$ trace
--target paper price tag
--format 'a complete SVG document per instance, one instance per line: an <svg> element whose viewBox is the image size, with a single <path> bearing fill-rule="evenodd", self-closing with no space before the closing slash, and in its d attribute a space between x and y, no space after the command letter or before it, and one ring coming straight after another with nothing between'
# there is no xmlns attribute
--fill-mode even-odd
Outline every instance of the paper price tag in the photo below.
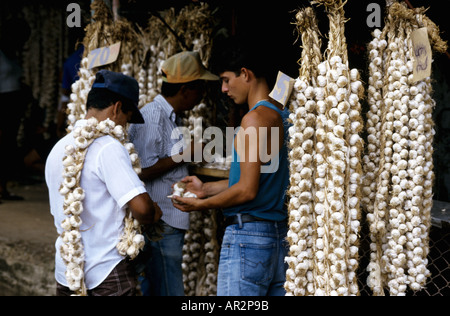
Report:
<svg viewBox="0 0 450 316"><path fill-rule="evenodd" d="M109 46L96 49L90 52L88 56L88 69L91 69L113 63L117 60L119 55L121 46L121 42L116 43L116 44Z"/></svg>
<svg viewBox="0 0 450 316"><path fill-rule="evenodd" d="M270 94L269 96L276 101L285 106L286 106L288 102L292 92L295 82L295 80L280 71L278 74L278 77L275 86L273 90Z"/></svg>
<svg viewBox="0 0 450 316"><path fill-rule="evenodd" d="M413 48L412 54L414 62L414 68L413 75L414 83L425 79L431 76L432 68L432 53L431 46L429 41L428 32L426 27L414 31L411 35L413 44Z"/></svg>

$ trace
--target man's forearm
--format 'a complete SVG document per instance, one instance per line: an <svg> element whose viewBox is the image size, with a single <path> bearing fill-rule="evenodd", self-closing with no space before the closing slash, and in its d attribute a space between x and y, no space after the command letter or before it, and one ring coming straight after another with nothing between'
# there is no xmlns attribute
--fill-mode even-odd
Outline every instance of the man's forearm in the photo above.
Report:
<svg viewBox="0 0 450 316"><path fill-rule="evenodd" d="M151 167L143 169L140 178L143 181L150 181L160 177L164 174L177 167L185 163L184 161L179 162L175 162L175 161L172 157L168 157L160 160L154 165Z"/></svg>
<svg viewBox="0 0 450 316"><path fill-rule="evenodd" d="M203 186L203 190L206 196L209 197L219 194L224 191L228 188L229 182L228 180L223 180L221 181L205 183Z"/></svg>

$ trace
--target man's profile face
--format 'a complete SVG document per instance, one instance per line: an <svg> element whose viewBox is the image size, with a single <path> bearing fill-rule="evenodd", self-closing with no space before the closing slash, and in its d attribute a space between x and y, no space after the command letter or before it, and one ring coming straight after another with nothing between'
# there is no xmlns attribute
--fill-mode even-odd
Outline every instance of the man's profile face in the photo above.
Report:
<svg viewBox="0 0 450 316"><path fill-rule="evenodd" d="M244 90L245 85L245 81L242 75L238 76L233 71L227 71L220 74L220 78L222 83L222 93L226 94L231 99L238 105L245 104L247 101L247 95Z"/></svg>

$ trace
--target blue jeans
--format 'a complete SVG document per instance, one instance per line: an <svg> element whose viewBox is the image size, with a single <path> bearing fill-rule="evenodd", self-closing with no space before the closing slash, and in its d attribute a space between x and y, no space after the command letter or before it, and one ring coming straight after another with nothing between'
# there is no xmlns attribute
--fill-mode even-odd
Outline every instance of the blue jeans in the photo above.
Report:
<svg viewBox="0 0 450 316"><path fill-rule="evenodd" d="M144 296L184 296L184 288L182 268L182 250L184 243L185 231L174 228L163 222L164 230L163 239L157 242L147 242L145 251L151 251L150 258L146 265L145 272L145 277L140 277L141 286L141 290Z"/></svg>
<svg viewBox="0 0 450 316"><path fill-rule="evenodd" d="M253 222L242 224L242 227L238 224L227 227L224 238L220 258L218 280L218 296L284 296L286 293L284 287L286 276L287 265L284 260L288 253L289 247L286 240L287 232L287 226L286 222Z"/></svg>

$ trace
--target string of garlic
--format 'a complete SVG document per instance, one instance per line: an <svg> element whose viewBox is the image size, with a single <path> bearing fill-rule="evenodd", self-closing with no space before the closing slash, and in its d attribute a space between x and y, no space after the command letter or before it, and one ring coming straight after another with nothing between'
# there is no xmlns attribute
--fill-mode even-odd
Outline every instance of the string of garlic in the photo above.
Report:
<svg viewBox="0 0 450 316"><path fill-rule="evenodd" d="M216 220L217 217L216 210L210 210L204 217L203 225L205 234L205 242L204 247L205 257L204 261L205 271L203 291L202 291L201 295L206 296L213 296L217 295L217 279L218 271L220 246L217 241L217 228L218 226Z"/></svg>
<svg viewBox="0 0 450 316"><path fill-rule="evenodd" d="M68 122L68 132L72 131L77 121L85 118L86 114L86 108L87 98L93 84L95 80L95 74L93 70L88 70L88 58L83 58L81 64L79 72L79 80L75 82L72 86L72 92L70 96L70 102L67 106Z"/></svg>
<svg viewBox="0 0 450 316"><path fill-rule="evenodd" d="M313 89L309 89L309 102L305 94L307 85L306 81L298 78L295 85L296 93L296 97L291 103L291 109L294 114L293 121L296 123L289 129L290 137L290 146L291 150L289 155L291 163L290 165L291 181L289 192L290 197L289 206L289 229L287 237L290 243L290 249L289 256L285 260L289 266L287 273L286 290L291 294L297 296L304 296L308 287L307 272L311 270L312 264L311 260L312 256L311 248L312 238L312 213L313 207L312 182L313 170L312 166L314 154L313 142L314 130L312 126L314 123L314 114L311 115L312 119L308 120L309 126L307 126L308 113L305 106L308 101L311 106L312 111L315 107L315 102L311 98L311 93ZM312 290L311 285L308 289Z"/></svg>
<svg viewBox="0 0 450 316"><path fill-rule="evenodd" d="M368 143L364 160L364 166L363 195L362 202L365 206L367 214L367 220L370 225L369 233L371 241L371 256L368 268L369 273L368 284L375 294L379 295L383 292L383 288L381 276L381 258L382 250L378 248L376 242L380 235L379 232L381 228L379 224L385 223L380 215L375 213L375 206L377 185L376 181L379 170L381 152L380 152L382 137L381 133L383 108L383 73L384 75L382 60L384 50L387 46L387 41L381 39L381 31L376 29L373 33L373 39L369 46L370 53L368 99L370 108L367 114L367 123Z"/></svg>
<svg viewBox="0 0 450 316"><path fill-rule="evenodd" d="M314 67L315 58L314 49L318 50L320 55L320 41L318 37L317 24L314 13L311 7L297 12L297 23L304 47L302 55L302 66L300 70L300 76L295 82L293 95L290 104L290 119L293 125L289 130L290 137L289 152L290 167L289 210L289 230L287 236L290 246L290 251L285 260L289 267L286 273L285 288L288 296L298 296L313 295L315 290L313 268L314 229L313 224L314 200L315 162L313 158L317 157L314 146L316 115L315 87L312 82L311 73Z"/></svg>
<svg viewBox="0 0 450 316"><path fill-rule="evenodd" d="M68 217L60 224L64 231L61 235L62 243L60 250L61 257L66 265L67 269L65 274L70 290L76 293L76 295L87 296L87 290L84 281L84 250L82 236L80 229L83 222L81 217L84 210L83 206L83 202L85 198L85 192L80 185L81 175L83 168L85 159L89 146L98 138L108 135L116 139L122 143L128 151L135 171L139 174L141 172L140 163L137 155L132 144L126 144L126 134L122 126L116 126L115 123L108 119L99 123L95 118L90 118L87 122L85 126L76 128L73 132L73 136L75 140L74 146L70 145L66 147L63 162L64 169L63 174L63 181L60 188L60 194L64 196L64 214ZM123 256L129 256L131 260L135 259L144 246L144 237L141 235L139 223L132 218L131 212L128 209L124 218L124 232L117 246L118 252Z"/></svg>
<svg viewBox="0 0 450 316"><path fill-rule="evenodd" d="M358 295L359 291L356 277L356 272L359 263L358 256L360 221L360 200L361 196L359 188L362 176L361 160L362 140L359 134L362 129L361 106L359 101L364 92L357 69L349 70L345 35L344 34L345 13L343 9L345 3L337 2L318 1L325 5L330 21L330 27L328 53L328 61L322 64L321 68L326 69L326 76L318 76L319 85L326 83L325 94L325 104L327 108L326 140L325 144L327 151L326 161L328 162L326 199L329 205L325 214L329 227L329 253L328 257L329 279L329 295Z"/></svg>
<svg viewBox="0 0 450 316"><path fill-rule="evenodd" d="M348 240L347 245L348 249L347 266L348 278L350 295L359 295L359 290L357 280L357 271L359 267L359 238L361 214L361 206L362 192L361 187L363 174L362 163L362 155L364 143L360 135L364 127L362 116L362 107L360 101L364 96L364 90L358 69L352 69L350 72L350 82L351 91L349 99L350 109L349 113L350 121L350 127L346 142L350 145L349 158L350 159L348 170L350 177L349 183L347 187L348 219L347 226L347 236Z"/></svg>
<svg viewBox="0 0 450 316"><path fill-rule="evenodd" d="M302 66L309 67L312 59L316 62L307 71L313 75L298 80L295 86L297 95L291 106L294 127L290 129L291 141L291 179L289 212L290 216L290 229L288 236L291 246L290 256L285 259L289 264L285 286L288 295L359 295L356 273L359 263L358 252L359 248L360 206L361 193L359 189L362 177L361 154L363 143L359 134L362 130L361 105L359 101L364 91L358 70L348 70L346 39L344 35L344 15L343 2L314 1L325 6L330 22L330 30L327 62L320 62L320 44L318 40L318 28L310 24L303 33L314 27L310 43L302 33L303 47ZM313 183L308 182L309 178L314 179ZM302 161L297 160L302 156Z"/></svg>
<svg viewBox="0 0 450 316"><path fill-rule="evenodd" d="M337 82L341 76L345 78L344 72L348 72L346 65L342 63L342 59L338 56L334 56L322 65L327 67L325 90L325 103L327 107L327 114L328 118L326 128L326 137L325 142L327 157L328 169L326 185L326 194L325 198L329 204L325 214L324 219L327 223L329 236L328 253L329 283L330 295L348 295L348 290L346 282L346 250L344 249L346 245L346 214L348 210L346 203L346 195L345 186L347 178L347 157L349 149L347 145L345 135L346 127L349 123L348 115L344 111L342 112L338 109L339 104L345 104L348 112L348 106L343 102L346 98L347 90L339 90L346 93L342 95L338 95L339 88Z"/></svg>
<svg viewBox="0 0 450 316"><path fill-rule="evenodd" d="M213 21L211 11L207 3L203 3L199 5L189 5L182 9L177 18L176 29L185 29L184 38L186 46L192 47L192 51L198 52L203 63L206 67L208 66L212 48L212 40L211 40L214 22ZM189 129L194 140L203 140L203 130L213 125L213 117L214 113L207 104L211 104L213 102L206 96L201 103L185 114L186 118L182 121Z"/></svg>
<svg viewBox="0 0 450 316"><path fill-rule="evenodd" d="M427 25L435 49L442 51L445 47L439 37L437 27L424 16L424 8L413 11L398 3L394 3L389 9L387 23L383 32L375 31L370 53L371 65L370 82L376 86L369 87L369 104L371 108L368 117L369 146L365 161L365 170L372 171L366 174L364 193L364 203L368 213L367 218L370 224L371 242L371 261L368 267L369 274L368 283L375 295L384 295L384 288L388 287L391 295L405 296L408 286L415 292L426 286L426 280L430 273L427 268L429 248L429 230L431 225L432 189L434 178L432 156L432 146L434 133L432 117L432 111L435 104L431 97L432 90L430 77L418 83L414 82L411 32L416 29ZM379 82L380 77L385 79L382 89L382 102L378 102L377 94L381 89ZM375 141L376 135L385 135L380 142ZM373 158L379 151L380 160ZM368 184L375 179L377 186ZM377 119L381 117L381 124L377 124ZM374 208L370 205L374 200Z"/></svg>
<svg viewBox="0 0 450 316"><path fill-rule="evenodd" d="M410 118L408 125L410 132L410 147L407 173L410 177L408 192L410 203L405 205L408 231L407 236L406 251L408 279L410 287L413 291L418 291L426 286L426 280L431 274L427 268L429 249L429 233L431 225L431 210L433 202L433 183L434 179L433 164L433 155L434 123L432 117L433 110L436 104L431 97L432 91L431 77L410 87L409 92L410 96L409 107ZM407 50L409 75L408 80L410 84L414 84L412 73L413 66L411 50ZM412 33L413 27L409 24L406 28L407 33ZM408 47L413 47L412 41L409 37L406 43Z"/></svg>
<svg viewBox="0 0 450 316"><path fill-rule="evenodd" d="M200 266L199 262L202 249L203 221L201 219L203 215L199 212L193 212L190 217L191 221L190 228L186 233L185 238L185 242L183 248L183 258L182 262L183 278L185 293L188 296L195 296L196 294Z"/></svg>
<svg viewBox="0 0 450 316"><path fill-rule="evenodd" d="M389 43L388 48L391 52L392 59L387 70L390 75L388 78L389 84L388 88L390 91L387 96L393 101L391 107L393 116L392 141L392 158L389 162L393 185L392 192L389 202L390 208L390 230L387 235L388 245L384 255L389 280L388 284L391 294L402 296L406 295L407 281L404 269L406 256L403 252L403 239L400 237L405 233L406 229L405 203L407 199L407 191L409 183L407 179L408 175L406 170L408 165L406 160L409 156L408 141L409 130L407 126L409 121L408 100L406 84L404 84L406 77L402 75L402 69L405 69L405 56L403 53L405 49L405 39L403 23L399 25L397 36L394 42ZM407 68L404 73L407 74Z"/></svg>

